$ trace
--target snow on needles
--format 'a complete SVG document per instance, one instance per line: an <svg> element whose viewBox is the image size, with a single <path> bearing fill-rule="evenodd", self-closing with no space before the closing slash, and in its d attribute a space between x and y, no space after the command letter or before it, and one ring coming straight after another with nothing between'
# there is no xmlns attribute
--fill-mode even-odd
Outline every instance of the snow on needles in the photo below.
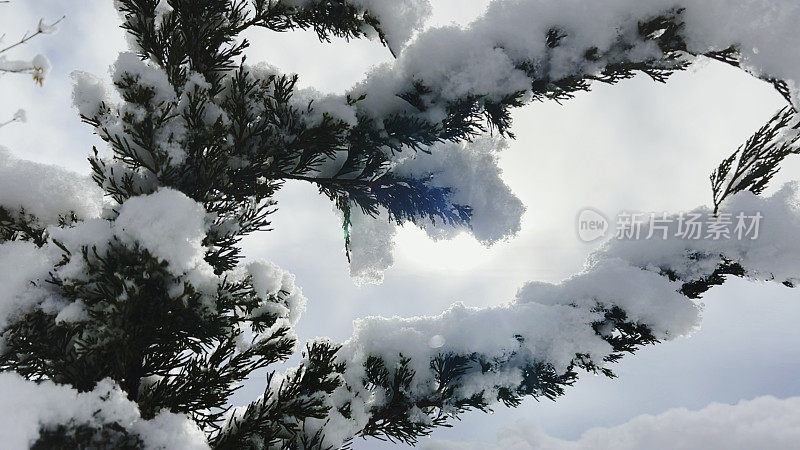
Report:
<svg viewBox="0 0 800 450"><path fill-rule="evenodd" d="M182 193L171 189L162 189L151 195L134 197L124 202L114 223L114 228L118 237L130 245L137 244L141 245L157 257L170 263L172 270L179 274L207 264L203 259L205 250L202 244L208 226L206 222L206 211L202 205L192 200Z"/></svg>
<svg viewBox="0 0 800 450"><path fill-rule="evenodd" d="M80 219L88 219L98 217L102 210L102 200L103 192L88 178L52 165L41 164L17 159L5 148L0 147L0 207L13 214L22 209L25 213L33 215L45 225L58 223L59 216L67 216L73 211Z"/></svg>
<svg viewBox="0 0 800 450"><path fill-rule="evenodd" d="M79 254L83 246L95 247L102 253L114 239L130 247L139 246L157 258L168 263L168 270L177 277L186 276L195 288L204 293L213 293L218 283L211 267L204 259L206 249L202 244L208 226L205 208L179 191L165 188L152 194L130 198L120 206L116 220L95 219L81 222L70 228L53 228L49 230L53 237L74 254ZM71 258L69 262L58 271L65 276L80 279L84 276L84 262L79 258Z"/></svg>
<svg viewBox="0 0 800 450"><path fill-rule="evenodd" d="M404 44L413 36L414 32L420 30L432 11L429 0L347 0L345 3L356 8L361 15L368 14L378 20L380 30L388 46L393 52L398 53ZM309 6L315 3L319 3L319 0L284 0L284 3L300 7ZM378 30L371 29L363 31L374 36Z"/></svg>
<svg viewBox="0 0 800 450"><path fill-rule="evenodd" d="M483 136L470 143L443 143L432 146L431 153L409 152L400 154L392 172L397 177L426 180L429 186L450 189L449 201L451 205L467 205L472 209L468 226L423 220L415 223L434 239L450 239L462 232L467 232L487 246L511 237L520 230L524 206L502 179L502 172L497 163L499 152L506 148L506 143L502 138ZM383 272L393 265L394 260L392 255L396 225L391 223L385 210L381 209L381 214L373 218L354 208L351 212L350 272L356 283L380 283L383 279Z"/></svg>
<svg viewBox="0 0 800 450"><path fill-rule="evenodd" d="M733 45L739 50L743 67L758 77L784 79L789 85L800 76L800 61L784 57L800 44L793 26L800 18L800 6L791 1L727 1L671 0L586 2L579 0L565 0L560 2L501 0L491 3L485 14L467 27L452 26L429 29L410 42L394 63L376 68L349 93L351 98L367 97L351 106L345 96L326 96L312 90L298 91L295 100L299 106L315 101L315 107L305 120L318 122L325 112L351 125L361 116L374 118L379 127L384 119L398 112L413 115L437 125L446 115L447 105L472 95L491 102L521 93L527 98L534 94L533 82L547 82L575 76L598 75L609 63L662 61L665 55L655 42L639 36L639 22L684 8L677 19L685 23L679 32L693 54L726 49ZM430 177L431 186L451 188L451 202L472 208L468 231L486 245L516 234L523 207L502 181L494 153L503 143L489 139L469 144L441 144L431 147L432 155L399 153L393 172L417 178ZM395 231L384 213L374 219L352 214L351 272L358 283L382 281L382 272L392 265L391 244ZM427 1L350 0L350 4L379 18L391 44L405 41L429 13ZM130 53L122 53L114 67L115 83L128 76L153 89L152 106L179 102L164 73ZM77 77L75 102L82 114L92 117L106 94L93 78ZM186 127L176 120L162 132L165 151L176 165L185 157L180 145ZM397 95L411 90L416 83L422 84L428 92L423 97L425 110L421 112ZM448 226L423 224L427 232L435 238L450 238L462 230ZM343 162L343 153L321 165L319 174L335 173ZM564 36L554 48L547 45L547 34L557 28ZM595 48L599 56L597 61L585 58L587 50ZM103 123L114 135L120 123ZM315 0L294 0L298 7L312 4ZM123 104L120 113L138 114Z"/></svg>
<svg viewBox="0 0 800 450"><path fill-rule="evenodd" d="M254 289L257 296L262 299L267 299L282 296L282 304L269 301L265 301L259 309L253 311L252 315L256 316L263 312L274 312L275 308L279 309L277 316L286 318L290 324L295 325L305 310L307 300L303 294L302 289L295 284L295 276L272 263L267 261L253 261L243 266L244 274L251 277Z"/></svg>
<svg viewBox="0 0 800 450"><path fill-rule="evenodd" d="M0 373L0 436L4 436L3 447L10 450L28 449L39 437L41 429L53 428L67 422L99 428L105 425L116 424L122 427L129 433L141 439L146 449L208 449L205 435L188 417L164 411L149 421L142 419L136 404L128 400L125 393L109 379L101 381L91 392L79 392L67 386L57 385L50 381L36 382L26 380L13 372Z"/></svg>
<svg viewBox="0 0 800 450"><path fill-rule="evenodd" d="M390 367L406 357L415 374L410 397L432 395L438 390L431 360L441 355L464 355L491 362L491 370L468 370L456 393L464 399L480 393L491 402L501 390L513 391L520 385L525 367L540 363L562 376L579 360L601 367L614 350L606 338L615 332L615 321L604 322L604 312L618 307L628 321L648 328L656 339L666 340L692 332L698 324L701 306L680 293L683 283L708 278L723 261L739 263L747 277L796 283L800 274L798 184L790 184L768 199L742 193L723 205L723 211L760 211L766 219L758 241L664 241L613 242L591 257L583 271L558 284L528 283L511 302L488 308L473 308L458 304L437 316L408 318L367 318L355 322L355 333L336 356L346 364L344 385L330 396L331 430L359 430L371 407L387 401L363 388L366 358L378 356ZM638 36L640 22L682 9L680 34L693 54L738 47L744 69L762 78L778 78L788 82L795 105L799 106L800 61L791 57L800 46L796 25L800 20L800 6L796 1L734 0L609 0L604 2L499 0L492 3L485 15L466 28L451 26L425 31L406 47L394 64L380 66L350 92L350 98L367 97L351 106L343 96L327 97L319 108L353 124L354 118L371 117L379 124L394 113L415 114L434 125L443 123L449 106L467 97L493 102L515 95L530 99L535 93L531 83L600 74L608 64L663 61L666 57L656 43ZM122 202L115 220L100 219L100 199L85 180L42 165L20 162L0 151L0 206L33 214L50 225L47 232L74 256L92 245L100 253L112 242L143 249L164 262L175 277L187 277L200 292L214 292L220 280L206 261L204 241L212 219L201 204L170 188ZM94 391L82 394L48 383L34 384L9 373L0 375L0 410L16 412L0 425L22 430L13 445L28 446L40 427L72 420L93 425L115 422L140 430L150 445L170 448L203 447L202 436L181 417L165 413L153 420L158 430L140 418L135 408L112 382L101 382ZM401 155L393 161L395 175L426 179L432 186L450 189L450 203L473 208L469 230L481 241L489 244L518 232L523 206L501 179L495 156L501 142L481 139L473 144L442 144L432 148L433 155ZM0 244L0 286L0 321L36 306L53 309L42 281L54 264L55 246L12 242ZM420 26L431 8L426 0L347 0L350 4L379 19L386 42L396 52ZM391 264L391 253L376 241L390 242L395 228L386 221L361 228L370 218L353 213L351 247L355 275L374 280ZM264 306L287 320L296 321L306 302L291 275L268 263L255 262L240 269L258 297L283 297L284 302ZM148 107L160 109L182 102L162 70L124 52L115 64L114 83L144 87L151 94ZM107 93L95 79L77 76L75 105L85 117L98 115ZM183 161L180 122L162 131L164 150L177 165ZM57 268L58 276L80 278L86 268L77 256ZM69 228L54 226L60 215L73 211L85 220ZM397 95L424 86L419 110ZM60 304L61 320L82 320L80 304L73 308ZM123 103L117 111L136 120L145 115L142 107ZM557 45L547 45L547 35L554 29L565 35ZM45 73L50 64L38 57L28 69ZM101 122L112 115L96 119L113 134L122 124ZM427 230L436 238L453 235L432 227ZM169 442L172 434L188 438L190 444ZM335 415L349 401L350 418ZM201 89L205 80L192 78L190 85ZM596 49L597 59L587 57L588 49ZM316 0L292 0L299 6ZM42 184L29 187L31 178Z"/></svg>
<svg viewBox="0 0 800 450"><path fill-rule="evenodd" d="M394 264L393 249L397 226L390 221L387 210L380 208L378 217L372 217L357 208L352 208L350 215L350 243L349 254L350 260L349 264L351 277L357 285L368 284L379 284L383 282L384 272Z"/></svg>
<svg viewBox="0 0 800 450"><path fill-rule="evenodd" d="M520 230L522 215L525 209L522 203L501 178L502 172L498 165L499 152L507 148L507 142L498 137L483 136L470 143L455 144L451 143L438 144L432 148L430 154L421 153L407 154L395 167L392 172L396 175L419 179L430 179L429 184L434 187L448 188L452 191L450 203L469 206L473 209L468 228L451 227L447 224L424 222L423 227L432 238L451 238L461 231L467 231L484 244L489 245L514 235Z"/></svg>
<svg viewBox="0 0 800 450"><path fill-rule="evenodd" d="M746 276L752 279L771 280L796 284L800 276L800 243L796 238L800 229L800 182L791 182L784 185L770 197L758 196L749 192L740 193L724 203L719 217L736 223L736 216L741 214L747 217L761 216L756 239L668 239L610 240L597 254L590 256L590 263L607 258L620 258L636 266L657 271L669 271L681 280L696 280L710 275L723 260L741 263L746 270ZM669 236L677 236L680 224L679 215L674 215L666 231ZM683 215L696 214L707 215L712 212L704 206ZM645 223L641 232L649 234L649 224ZM660 237L662 230L658 230L656 236Z"/></svg>
<svg viewBox="0 0 800 450"><path fill-rule="evenodd" d="M556 374L564 374L577 359L602 367L613 349L604 338L615 333L615 323L597 327L604 319L603 311L619 308L630 323L646 326L657 340L667 340L691 333L699 324L701 305L680 292L684 283L708 279L722 263L731 262L741 265L744 275L752 279L796 283L800 274L797 256L800 250L796 237L800 232L800 183L789 183L770 197L759 197L747 192L738 194L724 204L720 214L761 212L765 218L756 240L716 240L711 238L686 240L674 237L664 240L612 241L590 257L583 271L557 284L532 282L522 287L513 301L503 305L486 308L471 308L458 303L438 316L406 318L369 317L355 321L355 333L340 352L339 357L348 362L347 389L360 385L361 370L355 362L365 362L367 357L380 357L391 368L405 357L416 374L409 395L422 397L435 394L438 385L430 362L439 355L469 355L498 364L493 370L468 371L457 391L462 399L481 392L489 402L500 389L515 389L522 379L522 370L529 364L544 364L553 368ZM366 408L383 400L372 398L362 405Z"/></svg>
<svg viewBox="0 0 800 450"><path fill-rule="evenodd" d="M425 21L430 15L432 11L431 6L428 0L349 0L352 4L360 6L379 19L381 30L385 35L388 46L396 53L412 36L414 32L421 29Z"/></svg>
<svg viewBox="0 0 800 450"><path fill-rule="evenodd" d="M447 105L471 95L493 102L520 93L528 97L534 94L533 83L600 74L609 63L662 61L665 55L655 42L639 36L639 23L683 8L676 20L684 22L679 32L693 55L736 47L743 68L759 78L784 80L790 89L795 105L799 106L796 81L800 79L800 60L789 57L800 44L794 25L800 21L800 6L795 1L693 0L671 0L586 2L581 0L542 1L499 0L491 3L485 14L466 27L450 26L425 30L407 46L395 62L377 67L349 93L352 98L367 96L354 106L358 114L374 118L378 123L396 113L415 115L436 125L445 117ZM522 206L515 203L496 174L496 164L482 150L484 143L463 146L464 155L452 144L432 146L432 155L400 156L395 172L417 175L437 168L434 183L453 188L453 200L474 207L470 230L478 239L487 244L513 234ZM351 270L359 282L379 282L382 278L380 272L392 265L391 254L381 242L390 243L393 232L387 224L373 224L356 217L353 228L354 249ZM412 91L416 83L425 87L423 113L399 97L399 93ZM446 227L424 226L436 238L449 237L456 233ZM470 159L470 186L457 170L447 170L451 165L460 166ZM554 28L564 35L556 47L547 46L547 35ZM596 61L586 59L586 51L593 48L602 56ZM367 245L382 245L382 250L364 251ZM483 198L502 198L497 203L487 202ZM480 192L492 192L496 197L480 196ZM336 116L351 117L346 111Z"/></svg>
<svg viewBox="0 0 800 450"><path fill-rule="evenodd" d="M52 268L56 258L29 242L14 242L0 243L0 285L2 289L0 293L0 332L13 320L20 314L29 311L34 305L43 301L48 297L48 292L41 286L45 284L49 272ZM0 354L2 352L2 338L0 333Z"/></svg>
<svg viewBox="0 0 800 450"><path fill-rule="evenodd" d="M589 2L579 0L545 1L499 0L491 3L485 14L467 27L452 26L428 29L410 44L393 64L383 65L372 71L364 82L353 88L352 96L368 95L361 105L373 117L383 117L396 111L413 111L412 107L394 95L412 88L412 83L421 83L429 89L427 117L434 122L444 117L442 109L446 102L460 99L467 95L481 96L494 101L518 92L530 92L532 79L551 81L573 76L598 75L607 63L620 61L639 62L660 60L664 56L656 44L637 36L640 22L684 8L679 17L686 24L680 31L689 51L698 54L735 46L741 54L743 68L759 77L783 79L791 86L795 105L799 105L797 83L800 78L800 60L788 58L800 44L795 25L800 21L800 5L791 0L654 0L644 1L616 0ZM554 48L548 47L546 36L551 29L557 29L566 36ZM587 50L595 47L601 59L592 62L585 57ZM525 71L525 67L534 68L533 72ZM631 45L619 45L621 40Z"/></svg>

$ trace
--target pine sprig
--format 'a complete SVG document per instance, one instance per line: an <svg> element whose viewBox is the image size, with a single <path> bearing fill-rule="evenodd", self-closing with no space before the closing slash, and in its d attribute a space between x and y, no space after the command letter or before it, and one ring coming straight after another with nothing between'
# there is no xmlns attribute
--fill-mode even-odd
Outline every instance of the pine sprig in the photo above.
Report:
<svg viewBox="0 0 800 450"><path fill-rule="evenodd" d="M329 394L341 384L336 374L344 370L342 366L335 362L335 355L339 347L324 341L317 341L307 345L303 353L304 361L300 366L286 374L275 387L275 373L268 374L266 390L262 397L237 411L233 411L224 424L210 437L209 442L214 449L260 449L268 447L322 449L323 438L322 429L314 433L305 433L304 422L308 419L323 419L327 416L328 410L323 401L323 396Z"/></svg>
<svg viewBox="0 0 800 450"><path fill-rule="evenodd" d="M720 205L729 197L739 192L748 191L758 194L762 193L771 179L780 169L780 165L785 158L790 155L800 153L800 123L793 108L788 106L778 111L765 125L758 130L741 146L730 156L721 162L717 169L710 175L713 197L714 213L718 212Z"/></svg>

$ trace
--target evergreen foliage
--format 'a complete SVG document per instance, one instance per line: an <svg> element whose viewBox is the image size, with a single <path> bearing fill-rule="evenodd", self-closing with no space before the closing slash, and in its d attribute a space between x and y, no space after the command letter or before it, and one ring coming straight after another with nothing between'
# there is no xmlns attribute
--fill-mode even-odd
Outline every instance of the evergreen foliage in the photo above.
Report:
<svg viewBox="0 0 800 450"><path fill-rule="evenodd" d="M749 191L760 195L774 175L779 171L781 162L789 155L800 153L800 132L800 122L796 117L796 113L793 107L787 106L778 111L766 124L755 133L735 152L721 163L715 172L711 174L710 178L712 186L714 210L715 214L723 202L731 196L743 191Z"/></svg>

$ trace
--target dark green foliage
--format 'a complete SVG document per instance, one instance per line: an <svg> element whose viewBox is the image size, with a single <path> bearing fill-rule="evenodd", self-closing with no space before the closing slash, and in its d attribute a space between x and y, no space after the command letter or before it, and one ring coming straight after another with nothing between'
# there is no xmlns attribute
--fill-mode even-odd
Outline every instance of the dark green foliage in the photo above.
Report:
<svg viewBox="0 0 800 450"><path fill-rule="evenodd" d="M299 424L308 418L324 419L328 412L321 395L329 394L341 384L336 376L344 367L333 360L339 347L323 341L317 341L306 346L306 350L303 354L304 362L281 380L278 386L274 386L274 373L268 376L266 389L263 397L253 402L246 407L240 416L231 418L224 428L210 436L210 443L214 449L259 449L271 446L277 446L281 448L294 448L295 444L302 448L314 449L322 448L322 433L307 435Z"/></svg>
<svg viewBox="0 0 800 450"><path fill-rule="evenodd" d="M0 207L0 242L18 240L32 242L38 246L44 245L46 241L44 226L39 225L36 217L27 213L22 209L12 214L4 208Z"/></svg>
<svg viewBox="0 0 800 450"><path fill-rule="evenodd" d="M429 413L443 404L435 399L418 400L410 398L407 394L413 381L415 373L409 366L410 360L400 355L398 362L393 366L387 367L384 361L377 357L371 357L367 359L365 383L371 389L383 391L387 399L385 403L380 409L372 411L369 424L362 431L361 435L399 441L407 443L414 443L418 437L427 435L436 427L444 425L447 419L446 415L440 412L431 420L421 421L417 418L410 416L414 407L420 408L421 412ZM444 387L448 380L439 378L440 386Z"/></svg>
<svg viewBox="0 0 800 450"><path fill-rule="evenodd" d="M744 191L749 191L755 194L761 194L771 179L780 169L781 162L789 155L800 153L800 121L797 120L795 111L790 105L778 111L769 122L757 131L741 146L730 156L724 160L710 176L713 194L714 214L718 211L724 200L737 193Z"/></svg>
<svg viewBox="0 0 800 450"><path fill-rule="evenodd" d="M24 207L12 212L0 206L0 243L7 241L25 241L30 242L40 247L46 243L48 238L45 225L35 216L26 212ZM59 216L57 226L64 227L80 221L73 211Z"/></svg>
<svg viewBox="0 0 800 450"><path fill-rule="evenodd" d="M135 450L143 448L144 442L136 435L130 434L124 427L116 423L106 424L99 428L83 424L68 423L51 429L46 428L40 431L40 437L31 445L30 450L72 450L76 449L87 450Z"/></svg>
<svg viewBox="0 0 800 450"><path fill-rule="evenodd" d="M220 285L214 305L203 304L199 293L187 282L178 280L167 269L167 264L153 257L145 250L132 249L120 244L114 244L105 254L84 247L82 255L69 255L84 259L91 277L80 280L50 280L63 298L72 302L81 301L89 319L78 322L56 322L54 316L39 312L30 313L25 320L16 322L5 334L8 346L29 357L20 360L12 353L0 354L0 369L12 369L29 378L48 379L71 385L83 391L91 390L97 382L106 377L116 380L131 399L139 403L143 416L148 419L164 408L189 414L202 426L213 426L227 409L226 404L236 385L254 370L285 359L292 353L295 341L288 327L269 328L275 324L277 316L251 314L263 301L254 295L250 281ZM252 343L242 351L238 341L251 338L243 335L243 324L253 331ZM175 282L183 284L175 290Z"/></svg>
<svg viewBox="0 0 800 450"><path fill-rule="evenodd" d="M375 437L412 444L416 443L419 437L429 435L436 427L449 426L448 420L457 418L459 414L472 410L489 411L492 403L496 400L507 406L517 407L526 396L554 400L564 394L565 388L570 386L578 379L577 369L613 377L614 373L610 369L598 366L586 355L577 355L565 372L559 373L547 362L536 361L526 364L521 368L522 380L516 389L500 388L491 393L486 390L466 396L459 391L465 379L473 372L485 374L491 372L501 373L516 365L520 359L527 356L523 353L515 353L502 358L488 358L479 354L462 355L449 353L439 355L431 361L431 369L439 386L435 392L423 397L410 397L407 393L415 375L409 367L409 360L400 355L396 364L388 365L380 358L372 356L367 360L365 385L371 390L380 391L388 400L382 407L371 411L369 424L362 430L361 435ZM612 346L613 352L606 358L606 362L616 362L626 353L631 354L643 346L659 342L646 326L630 321L623 310L615 306L608 308L598 304L595 310L603 314L604 319L593 324L595 331ZM416 408L427 419L409 415ZM516 336L521 343L525 340L522 336Z"/></svg>
<svg viewBox="0 0 800 450"><path fill-rule="evenodd" d="M699 279L689 280L683 280L673 271L669 269L662 269L662 274L673 281L679 280L684 282L679 292L689 298L696 299L701 298L703 294L715 285L722 285L725 281L727 275L742 277L746 276L746 272L739 262L732 261L723 255L713 255L698 253L687 254L687 259L691 261L695 261L707 259L718 260L715 270L709 275Z"/></svg>

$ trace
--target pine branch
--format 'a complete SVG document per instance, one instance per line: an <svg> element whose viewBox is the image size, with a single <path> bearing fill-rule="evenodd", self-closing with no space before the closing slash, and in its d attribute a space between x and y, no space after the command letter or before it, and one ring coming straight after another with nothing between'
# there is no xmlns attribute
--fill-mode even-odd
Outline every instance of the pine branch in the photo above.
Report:
<svg viewBox="0 0 800 450"><path fill-rule="evenodd" d="M743 191L750 191L757 195L763 192L770 180L780 169L780 165L787 156L800 153L800 123L793 108L788 106L778 111L766 124L755 133L729 157L722 161L716 170L710 177L713 195L714 214L718 212L720 205L729 197Z"/></svg>
<svg viewBox="0 0 800 450"><path fill-rule="evenodd" d="M306 434L301 426L307 418L323 419L327 416L328 410L321 397L329 394L339 385L339 381L331 375L343 370L343 366L337 366L334 359L338 347L319 341L308 345L303 355L305 360L299 367L289 372L282 379L277 387L273 387L274 373L267 376L267 386L264 395L241 410L232 414L221 428L209 438L209 443L214 450L233 449L257 449L274 446L282 448L331 448L321 446L323 439L322 432Z"/></svg>
<svg viewBox="0 0 800 450"><path fill-rule="evenodd" d="M280 0L253 0L253 13L251 19L243 23L235 30L237 34L251 27L259 27L281 32L299 29L312 29L321 41L329 42L332 37L348 39L367 37L365 29L370 27L376 30L383 45L387 45L386 37L377 18L373 16L367 11L362 13L355 5L344 0L312 0L299 6Z"/></svg>
<svg viewBox="0 0 800 450"><path fill-rule="evenodd" d="M422 396L407 394L416 374L409 369L410 360L400 355L399 361L394 367L388 366L380 357L370 356L365 365L365 387L371 391L378 391L387 401L371 410L368 423L358 435L401 442L411 445L417 444L419 438L430 434L435 428L450 426L449 422L466 412L473 410L490 411L489 404L498 401L509 407L519 406L524 397L544 398L554 400L563 395L566 389L577 380L577 369L614 378L615 374L607 368L599 367L586 355L577 354L568 368L562 373L557 372L550 363L543 361L532 361L519 368L523 379L514 390L503 386L486 386L486 390L469 396L463 396L458 389L471 374L504 373L512 366L516 367L525 357L521 354L513 353L504 357L488 357L478 354L457 354L449 353L438 355L429 362L438 386L434 394ZM592 325L596 333L612 346L613 351L604 360L612 363L620 360L624 354L632 354L642 347L659 342L646 326L631 321L622 309L616 306L609 308L599 304L594 309L604 317ZM413 409L419 410L424 417L411 418L408 413ZM524 338L516 336L522 345ZM494 398L490 392L494 388Z"/></svg>

